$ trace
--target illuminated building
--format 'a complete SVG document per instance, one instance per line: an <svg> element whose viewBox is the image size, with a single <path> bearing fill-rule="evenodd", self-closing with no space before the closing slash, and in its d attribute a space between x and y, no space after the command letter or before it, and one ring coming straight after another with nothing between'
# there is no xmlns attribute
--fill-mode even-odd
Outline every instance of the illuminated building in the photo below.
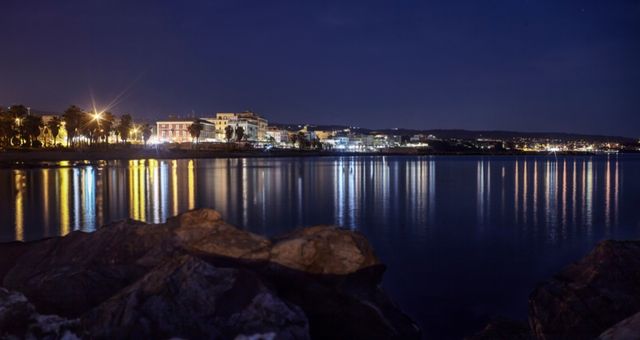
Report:
<svg viewBox="0 0 640 340"><path fill-rule="evenodd" d="M168 120L160 121L156 122L157 132L156 136L159 143L182 143L193 142L193 139L188 129L194 123L194 119L185 119L175 118ZM199 119L200 124L202 124L203 128L200 134L199 140L206 142L215 140L215 125L210 122L209 120Z"/></svg>
<svg viewBox="0 0 640 340"><path fill-rule="evenodd" d="M265 141L267 137L267 131L268 121L255 113L248 111L237 113L217 113L215 118L204 118L215 125L215 138L219 141L226 141L226 127L231 126L235 129L241 126L244 130L245 140L250 141Z"/></svg>

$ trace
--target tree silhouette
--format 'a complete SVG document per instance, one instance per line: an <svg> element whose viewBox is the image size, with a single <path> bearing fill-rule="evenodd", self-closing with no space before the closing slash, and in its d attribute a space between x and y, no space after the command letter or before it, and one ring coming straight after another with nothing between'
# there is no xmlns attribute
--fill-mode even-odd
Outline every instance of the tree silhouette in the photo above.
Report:
<svg viewBox="0 0 640 340"><path fill-rule="evenodd" d="M243 140L245 131L244 132L244 128L240 126L237 126L235 130L236 140L239 142Z"/></svg>
<svg viewBox="0 0 640 340"><path fill-rule="evenodd" d="M115 119L114 115L111 112L107 111L100 116L102 116L100 120L100 132L99 134L103 141L103 142L107 143L108 142L108 138L111 133L114 129Z"/></svg>
<svg viewBox="0 0 640 340"><path fill-rule="evenodd" d="M0 106L0 142L3 146L7 146L11 144L11 139L16 135L15 124L15 120L8 111L4 111Z"/></svg>
<svg viewBox="0 0 640 340"><path fill-rule="evenodd" d="M225 128L225 136L228 144L230 142L233 137L234 131L233 127L231 125L227 125Z"/></svg>
<svg viewBox="0 0 640 340"><path fill-rule="evenodd" d="M9 108L8 112L13 122L13 134L12 138L15 140L11 144L18 145L23 143L26 139L26 132L22 124L24 119L28 114L29 111L28 108L21 104L17 105L14 105Z"/></svg>
<svg viewBox="0 0 640 340"><path fill-rule="evenodd" d="M57 137L59 133L62 122L60 118L56 116L55 115L52 119L48 121L46 125L53 139L53 143L55 147Z"/></svg>
<svg viewBox="0 0 640 340"><path fill-rule="evenodd" d="M148 141L152 135L152 127L148 124L144 124L142 127L142 132L144 144L146 146Z"/></svg>
<svg viewBox="0 0 640 340"><path fill-rule="evenodd" d="M198 120L195 120L187 129L191 136L196 142L197 143L199 142L200 134L204 127L202 123Z"/></svg>
<svg viewBox="0 0 640 340"><path fill-rule="evenodd" d="M43 121L41 116L31 115L27 115L29 116L24 117L21 130L22 131L23 139L28 142L27 144L32 147L35 147L38 141L37 138L41 132L41 127L43 127Z"/></svg>
<svg viewBox="0 0 640 340"><path fill-rule="evenodd" d="M117 128L119 135L121 140L126 144L129 137L130 131L133 125L133 120L131 116L132 115L126 114L121 117L120 122Z"/></svg>
<svg viewBox="0 0 640 340"><path fill-rule="evenodd" d="M83 120L84 114L83 110L76 106L72 104L63 114L63 119L65 123L65 127L67 131L67 145L74 146L75 144L74 138L77 136L80 131Z"/></svg>

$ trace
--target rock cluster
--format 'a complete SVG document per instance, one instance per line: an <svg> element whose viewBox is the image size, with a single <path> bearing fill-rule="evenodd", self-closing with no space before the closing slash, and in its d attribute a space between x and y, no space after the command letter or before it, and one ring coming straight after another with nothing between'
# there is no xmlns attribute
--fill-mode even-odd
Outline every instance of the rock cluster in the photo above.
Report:
<svg viewBox="0 0 640 340"><path fill-rule="evenodd" d="M508 338L537 339L640 339L640 241L615 241L608 240L599 243L592 252L579 261L570 265L550 279L538 285L529 297L529 327L514 328L512 324L490 325L471 339L504 339ZM498 336L510 331L510 337Z"/></svg>
<svg viewBox="0 0 640 340"><path fill-rule="evenodd" d="M594 338L620 321L640 311L640 241L603 241L589 254L578 262L569 266L549 280L537 287L531 295L529 301L529 322L534 335L539 339L570 338L583 339Z"/></svg>
<svg viewBox="0 0 640 340"><path fill-rule="evenodd" d="M80 338L194 338L237 339L254 338L279 339L333 338L402 339L420 338L421 334L417 326L393 304L379 286L385 269L362 234L329 226L318 226L296 230L273 241L239 229L224 222L216 210L198 209L179 215L162 224L152 225L134 221L124 221L105 226L93 233L73 232L65 236L28 243L12 243L0 245L0 281L4 288L0 292L0 336L27 337L39 328L38 322L47 319L52 339L73 334ZM21 327L5 328L6 320L18 313Z"/></svg>

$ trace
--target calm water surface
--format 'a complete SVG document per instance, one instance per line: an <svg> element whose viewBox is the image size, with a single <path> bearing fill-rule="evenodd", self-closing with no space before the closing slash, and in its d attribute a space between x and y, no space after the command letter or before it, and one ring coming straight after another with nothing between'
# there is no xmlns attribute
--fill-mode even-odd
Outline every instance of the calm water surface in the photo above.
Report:
<svg viewBox="0 0 640 340"><path fill-rule="evenodd" d="M168 217L195 207L214 207L230 222L262 235L275 236L296 227L318 224L335 224L360 231L367 235L379 255L389 267L383 285L401 307L420 323L427 335L458 337L478 329L491 316L525 318L527 296L537 283L586 253L597 241L607 238L638 238L640 232L640 156L569 157L367 157L109 161L91 165L73 165L63 161L54 166L23 169L0 169L0 241L29 240L65 234L73 230L94 231L98 225L128 217L149 222L162 222Z"/></svg>

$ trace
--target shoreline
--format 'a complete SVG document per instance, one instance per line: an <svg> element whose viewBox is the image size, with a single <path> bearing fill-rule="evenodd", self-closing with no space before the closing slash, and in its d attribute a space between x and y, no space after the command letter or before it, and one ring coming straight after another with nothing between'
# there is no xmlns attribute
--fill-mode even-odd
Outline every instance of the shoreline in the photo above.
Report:
<svg viewBox="0 0 640 340"><path fill-rule="evenodd" d="M197 150L136 148L120 149L87 149L73 150L69 149L47 150L14 150L0 152L0 168L29 166L30 164L39 165L38 163L68 161L74 162L85 161L93 162L98 161L153 159L209 159L232 158L285 158L328 157L360 157L383 156L451 156L455 157L474 156L508 157L519 156L538 156L542 157L554 155L547 152L489 152L485 153L473 152L464 153L456 152L447 153L443 152L428 152L413 149L405 150L396 150L385 152L347 152L325 151L289 150L234 150L230 151L222 150ZM563 153L556 153L557 156L593 156L637 154L636 152L624 152L608 154L604 153L586 153L567 152Z"/></svg>

